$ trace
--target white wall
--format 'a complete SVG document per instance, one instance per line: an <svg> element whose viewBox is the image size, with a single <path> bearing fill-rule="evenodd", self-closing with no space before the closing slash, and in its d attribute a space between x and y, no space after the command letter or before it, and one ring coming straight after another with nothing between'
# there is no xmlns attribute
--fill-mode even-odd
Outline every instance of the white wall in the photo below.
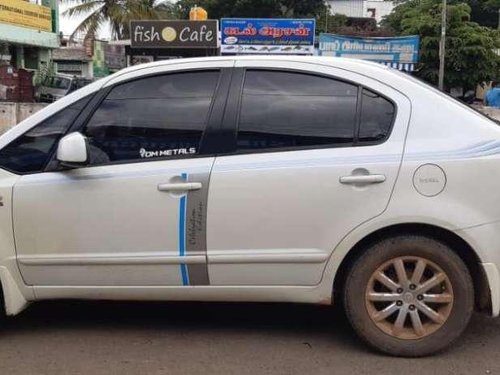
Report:
<svg viewBox="0 0 500 375"><path fill-rule="evenodd" d="M22 103L4 102L0 102L0 135L4 132L43 108L49 104L43 103Z"/></svg>
<svg viewBox="0 0 500 375"><path fill-rule="evenodd" d="M395 5L392 1L369 0L371 1L365 1L364 8L364 17L371 17L373 12L369 12L368 9L373 8L376 10L375 18L377 22L381 22L383 18L391 13Z"/></svg>
<svg viewBox="0 0 500 375"><path fill-rule="evenodd" d="M375 18L377 22L380 22L384 16L389 15L394 7L393 1L375 0L329 0L328 2L331 8L332 14L342 14L351 17L372 17L373 13L368 11L370 9L375 9Z"/></svg>
<svg viewBox="0 0 500 375"><path fill-rule="evenodd" d="M349 17L363 17L363 13L364 1L362 0L337 0L333 1L328 1L332 14L340 14L345 15Z"/></svg>
<svg viewBox="0 0 500 375"><path fill-rule="evenodd" d="M83 62L82 65L82 76L85 78L89 79L93 79L94 75L93 74L93 61L89 61L87 62Z"/></svg>

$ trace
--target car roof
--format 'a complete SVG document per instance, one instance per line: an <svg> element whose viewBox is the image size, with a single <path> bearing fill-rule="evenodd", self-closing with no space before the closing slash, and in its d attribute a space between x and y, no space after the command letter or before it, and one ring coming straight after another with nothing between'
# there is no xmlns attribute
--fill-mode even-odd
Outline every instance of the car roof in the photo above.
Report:
<svg viewBox="0 0 500 375"><path fill-rule="evenodd" d="M265 62L271 62L281 65L280 63L304 63L314 65L321 65L335 68L360 74L388 85L399 91L402 86L408 87L412 85L426 90L430 89L441 96L445 96L439 90L431 88L429 85L416 79L409 79L410 75L380 63L357 59L340 57L320 56L280 55L247 55L243 56L225 56L186 58L164 60L142 64L126 68L106 78L106 83L123 75L134 73L140 75L142 70L145 71L170 66L174 67L189 64L203 68L205 64L213 67L213 63L218 61L223 62L244 62L246 61L258 64L262 62L264 66L270 66ZM315 71L312 65L310 71Z"/></svg>
<svg viewBox="0 0 500 375"><path fill-rule="evenodd" d="M164 60L132 66L122 70L119 72L132 72L149 67L156 67L180 64L183 63L199 63L201 65L215 61L266 61L299 62L323 64L341 68L356 68L360 69L364 68L388 71L390 68L382 64L374 62L349 58L336 57L316 56L284 55L247 55L245 56L225 56L205 57L185 58Z"/></svg>

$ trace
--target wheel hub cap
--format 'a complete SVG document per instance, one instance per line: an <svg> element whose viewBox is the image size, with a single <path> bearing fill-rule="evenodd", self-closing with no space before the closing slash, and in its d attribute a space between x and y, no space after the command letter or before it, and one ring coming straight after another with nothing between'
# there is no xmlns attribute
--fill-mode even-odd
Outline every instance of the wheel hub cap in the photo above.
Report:
<svg viewBox="0 0 500 375"><path fill-rule="evenodd" d="M410 292L406 292L403 296L403 298L404 302L408 303L412 303L414 299L414 295Z"/></svg>

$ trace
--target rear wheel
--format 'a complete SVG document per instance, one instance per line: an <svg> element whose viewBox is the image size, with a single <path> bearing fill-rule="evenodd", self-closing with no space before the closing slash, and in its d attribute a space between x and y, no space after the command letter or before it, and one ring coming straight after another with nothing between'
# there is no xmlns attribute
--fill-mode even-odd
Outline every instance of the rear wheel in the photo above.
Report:
<svg viewBox="0 0 500 375"><path fill-rule="evenodd" d="M421 356L435 353L445 348L463 332L472 314L474 297L472 280L468 271L462 260L445 244L423 236L399 236L381 241L369 248L354 264L347 277L344 292L344 302L347 316L356 332L367 342L376 349L393 355L404 356Z"/></svg>

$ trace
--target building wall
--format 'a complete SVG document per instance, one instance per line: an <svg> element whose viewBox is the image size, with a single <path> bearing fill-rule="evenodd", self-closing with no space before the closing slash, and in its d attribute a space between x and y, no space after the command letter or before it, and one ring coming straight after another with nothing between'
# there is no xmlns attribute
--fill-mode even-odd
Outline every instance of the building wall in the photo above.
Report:
<svg viewBox="0 0 500 375"><path fill-rule="evenodd" d="M50 50L46 49L39 49L38 54L38 58L39 64L48 64L50 61Z"/></svg>
<svg viewBox="0 0 500 375"><path fill-rule="evenodd" d="M328 2L330 6L332 14L342 14L351 17L371 17L375 18L377 22L380 22L384 16L390 14L395 5L394 5L393 1L375 0L329 0Z"/></svg>
<svg viewBox="0 0 500 375"><path fill-rule="evenodd" d="M42 103L22 103L0 102L0 135L6 131L20 122L43 108L49 104Z"/></svg>
<svg viewBox="0 0 500 375"><path fill-rule="evenodd" d="M337 0L335 1L328 1L332 14L340 14L345 15L349 17L363 17L364 1L362 0Z"/></svg>
<svg viewBox="0 0 500 375"><path fill-rule="evenodd" d="M58 73L67 74L71 75L78 76L88 79L94 79L93 69L94 71L93 61L72 61L54 60L55 70ZM68 69L69 66L72 69Z"/></svg>
<svg viewBox="0 0 500 375"><path fill-rule="evenodd" d="M18 68L26 68L35 70L39 69L42 64L47 64L50 60L50 49L59 48L58 23L58 0L32 0L30 3L44 6L46 8L38 7L35 5L27 4L21 0L0 0L1 4L11 6L16 10L9 12L3 17L0 23L0 42L6 42L9 46L11 61ZM53 21L44 21L40 14L46 15L49 10ZM5 55L2 60L8 59Z"/></svg>
<svg viewBox="0 0 500 375"><path fill-rule="evenodd" d="M385 1L371 0L365 2L364 7L364 17L372 17L372 13L369 9L375 9L375 18L377 22L381 22L383 18L391 13L395 6L392 1Z"/></svg>
<svg viewBox="0 0 500 375"><path fill-rule="evenodd" d="M94 76L98 78L106 76L110 74L109 70L105 62L105 46L107 42L96 40L94 41L93 58L93 70Z"/></svg>
<svg viewBox="0 0 500 375"><path fill-rule="evenodd" d="M0 23L0 40L3 41L14 44L21 44L34 46L48 48L59 48L59 38L57 34L17 26L9 24Z"/></svg>

